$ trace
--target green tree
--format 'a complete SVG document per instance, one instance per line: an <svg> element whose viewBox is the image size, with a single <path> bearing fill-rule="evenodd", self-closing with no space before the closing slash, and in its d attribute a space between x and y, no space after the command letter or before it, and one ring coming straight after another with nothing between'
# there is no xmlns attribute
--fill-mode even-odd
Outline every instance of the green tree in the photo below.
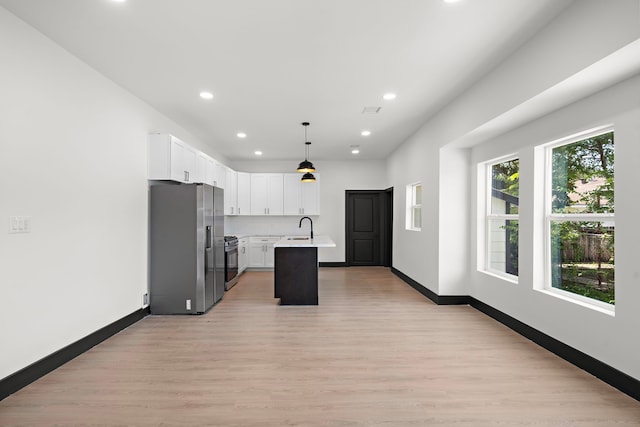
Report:
<svg viewBox="0 0 640 427"><path fill-rule="evenodd" d="M610 132L552 149L552 213L614 213L614 133ZM577 293L600 299L611 299L608 294L594 291L584 286L582 292L576 292L581 287L563 282L562 277L581 277L585 272L575 268L576 262L584 261L584 234L600 235L595 252L595 259L588 259L597 263L595 279L599 289L604 282L613 283L613 271L604 271L602 262L613 263L613 259L604 254L613 254L613 231L604 226L601 222L590 222L567 221L552 224L551 234L552 244L553 283ZM597 182L596 187L588 191L581 191L582 184ZM570 263L573 268L562 269L563 262ZM571 253L571 259L566 260L564 252Z"/></svg>

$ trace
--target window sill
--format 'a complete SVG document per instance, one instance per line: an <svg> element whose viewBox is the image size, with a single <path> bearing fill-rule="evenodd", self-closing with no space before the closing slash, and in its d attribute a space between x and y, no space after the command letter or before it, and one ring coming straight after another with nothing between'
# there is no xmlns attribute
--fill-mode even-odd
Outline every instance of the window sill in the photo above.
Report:
<svg viewBox="0 0 640 427"><path fill-rule="evenodd" d="M615 317L615 306L610 304L565 291L557 289L537 289L537 291L563 300L569 302L580 305L580 306L591 309L610 316Z"/></svg>
<svg viewBox="0 0 640 427"><path fill-rule="evenodd" d="M496 271L486 270L478 270L479 272L498 279L508 282L512 284L518 284L518 278L519 277L508 274Z"/></svg>

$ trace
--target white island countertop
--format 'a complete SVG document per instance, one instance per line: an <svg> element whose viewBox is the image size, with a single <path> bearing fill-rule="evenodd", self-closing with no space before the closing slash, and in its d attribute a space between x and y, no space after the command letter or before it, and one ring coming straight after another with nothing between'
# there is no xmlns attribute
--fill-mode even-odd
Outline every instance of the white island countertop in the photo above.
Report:
<svg viewBox="0 0 640 427"><path fill-rule="evenodd" d="M336 247L336 245L329 236L316 236L312 239L309 238L309 236L286 236L274 244L274 247Z"/></svg>

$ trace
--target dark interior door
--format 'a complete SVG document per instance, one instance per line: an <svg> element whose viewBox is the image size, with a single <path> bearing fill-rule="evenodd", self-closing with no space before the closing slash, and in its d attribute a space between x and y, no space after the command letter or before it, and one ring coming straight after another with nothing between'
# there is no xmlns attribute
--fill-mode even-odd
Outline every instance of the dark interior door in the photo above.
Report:
<svg viewBox="0 0 640 427"><path fill-rule="evenodd" d="M382 258L381 247L382 228L381 215L381 194L377 191L347 191L346 199L347 209L347 216L346 221L347 253L346 260L348 265L359 266L368 266L381 265Z"/></svg>

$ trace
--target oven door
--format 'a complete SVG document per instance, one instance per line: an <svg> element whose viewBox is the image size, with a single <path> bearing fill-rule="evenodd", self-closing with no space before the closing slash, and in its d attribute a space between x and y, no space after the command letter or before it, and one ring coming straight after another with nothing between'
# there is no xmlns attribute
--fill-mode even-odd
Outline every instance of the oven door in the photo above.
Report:
<svg viewBox="0 0 640 427"><path fill-rule="evenodd" d="M229 290L236 283L238 274L238 247L237 243L233 244L233 243L225 248L225 290Z"/></svg>

